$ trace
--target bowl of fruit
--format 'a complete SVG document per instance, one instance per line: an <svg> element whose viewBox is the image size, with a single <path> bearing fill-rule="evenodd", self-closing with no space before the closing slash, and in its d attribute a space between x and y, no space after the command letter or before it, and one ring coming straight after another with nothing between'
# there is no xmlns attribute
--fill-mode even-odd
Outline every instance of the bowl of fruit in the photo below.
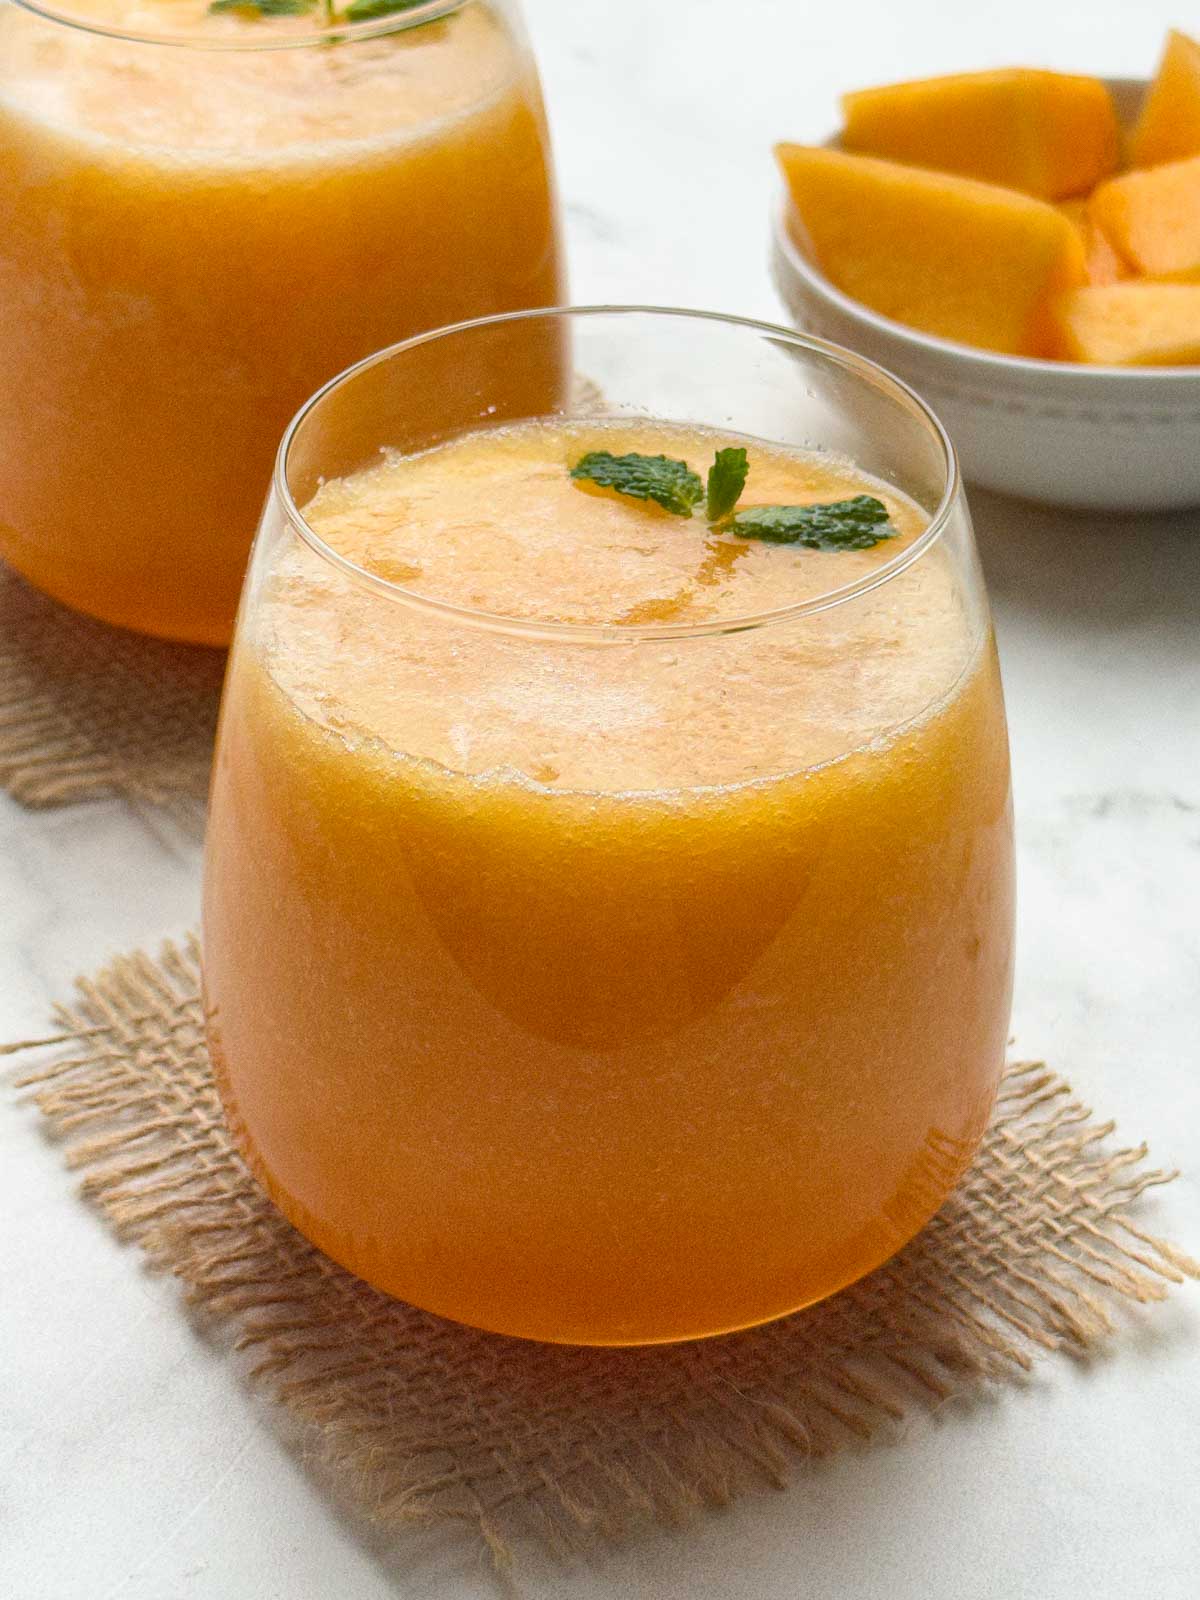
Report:
<svg viewBox="0 0 1200 1600"><path fill-rule="evenodd" d="M987 489L1074 509L1130 512L1200 506L1200 44L1175 32L1153 81L1107 80L1026 69L981 72L865 90L845 96L842 133L819 147L781 143L776 152L786 185L773 229L773 271L780 294L800 326L861 352L901 376L935 406L955 439L968 477Z"/></svg>

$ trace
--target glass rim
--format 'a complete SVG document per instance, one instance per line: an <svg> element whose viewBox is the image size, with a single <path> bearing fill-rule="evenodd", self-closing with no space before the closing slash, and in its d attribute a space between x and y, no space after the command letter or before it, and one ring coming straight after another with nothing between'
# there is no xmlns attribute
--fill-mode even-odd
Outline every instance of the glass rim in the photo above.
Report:
<svg viewBox="0 0 1200 1600"><path fill-rule="evenodd" d="M424 0L412 8L383 17L361 21L325 23L308 31L282 36L247 39L207 35L200 32L155 33L111 26L98 19L76 16L44 0L11 0L15 6L42 19L84 33L121 42L220 53L253 53L349 43L400 32L440 19L477 2L473 0Z"/></svg>
<svg viewBox="0 0 1200 1600"><path fill-rule="evenodd" d="M910 568L938 543L964 491L957 453L941 420L910 386L877 363L835 343L773 323L719 312L648 304L593 304L535 308L464 320L399 341L347 367L323 384L298 411L286 428L276 454L271 484L291 528L317 555L359 586L402 606L490 632L554 641L604 644L680 640L742 632L781 624L826 611L875 591ZM288 480L288 458L298 431L328 396L363 373L427 343L477 329L530 320L632 315L679 318L745 329L820 356L899 401L925 425L940 447L946 476L939 502L919 536L872 572L819 595L763 612L684 623L642 624L557 622L530 617L515 617L424 595L375 573L333 548L308 522L294 500Z"/></svg>

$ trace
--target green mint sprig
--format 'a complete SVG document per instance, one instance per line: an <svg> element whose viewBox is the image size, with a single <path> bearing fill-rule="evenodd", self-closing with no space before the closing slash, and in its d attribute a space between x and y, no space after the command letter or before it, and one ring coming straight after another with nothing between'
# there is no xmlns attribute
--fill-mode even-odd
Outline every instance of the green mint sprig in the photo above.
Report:
<svg viewBox="0 0 1200 1600"><path fill-rule="evenodd" d="M381 18L407 11L424 4L427 0L351 0L339 17L335 7L335 0L212 0L207 9L211 14L236 13L262 17L306 15L318 9L323 12L326 23L332 25L339 20L351 23Z"/></svg>
<svg viewBox="0 0 1200 1600"><path fill-rule="evenodd" d="M705 491L700 479L685 462L662 455L650 456L633 453L616 456L606 451L593 451L584 455L570 471L571 479L591 482L635 499L652 501L673 515L689 517Z"/></svg>
<svg viewBox="0 0 1200 1600"><path fill-rule="evenodd" d="M207 10L212 14L244 12L249 15L269 16L302 15L314 9L316 0L211 0Z"/></svg>
<svg viewBox="0 0 1200 1600"><path fill-rule="evenodd" d="M748 475L748 452L742 447L729 447L717 450L707 476L706 495L706 514L710 523L719 523L732 512L743 491Z"/></svg>
<svg viewBox="0 0 1200 1600"><path fill-rule="evenodd" d="M343 13L347 21L353 22L377 19L412 9L419 5L424 4L426 0L352 0Z"/></svg>
<svg viewBox="0 0 1200 1600"><path fill-rule="evenodd" d="M858 550L870 548L882 540L894 537L896 532L889 524L886 507L874 496L861 495L841 501L799 506L756 506L735 513L726 524L728 530L743 538L753 538L778 544L798 544L806 548L822 550Z"/></svg>
<svg viewBox="0 0 1200 1600"><path fill-rule="evenodd" d="M816 550L863 550L896 536L883 503L873 496L861 495L839 501L795 506L767 505L735 510L749 476L748 457L744 447L728 447L717 450L705 486L686 462L663 455L650 456L631 452L618 456L605 451L589 451L570 470L571 479L590 482L634 499L655 502L673 515L690 518L703 495L708 523L716 530L778 544L793 544ZM375 0L355 0L369 5Z"/></svg>

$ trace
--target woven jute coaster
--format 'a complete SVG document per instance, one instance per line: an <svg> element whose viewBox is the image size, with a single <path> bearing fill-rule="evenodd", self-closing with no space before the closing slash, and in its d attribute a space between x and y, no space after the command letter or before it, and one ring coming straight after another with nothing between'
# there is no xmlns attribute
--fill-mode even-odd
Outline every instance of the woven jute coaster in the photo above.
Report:
<svg viewBox="0 0 1200 1600"><path fill-rule="evenodd" d="M386 1298L332 1264L288 1225L250 1178L227 1137L203 1039L197 944L118 959L59 1010L56 1037L9 1047L49 1053L22 1078L113 1230L181 1279L193 1304L247 1354L251 1375L311 1427L312 1454L360 1510L387 1523L460 1520L485 1540L499 1562L531 1537L565 1556L598 1539L618 1539L647 1522L675 1523L760 1485L782 1486L812 1457L886 1436L908 1414L1027 1368L1038 1351L1088 1352L1112 1332L1121 1303L1156 1301L1198 1266L1140 1226L1128 1210L1142 1192L1172 1175L1145 1167L1145 1149L1112 1149L1112 1124L1096 1122L1057 1075L1038 1063L1008 1069L993 1124L972 1172L926 1230L885 1268L821 1306L757 1330L694 1344L632 1351L547 1347L470 1331Z"/></svg>
<svg viewBox="0 0 1200 1600"><path fill-rule="evenodd" d="M223 652L150 639L94 621L43 596L0 562L0 785L25 806L41 808L118 795L141 808L167 812L193 830L202 820L224 661Z"/></svg>

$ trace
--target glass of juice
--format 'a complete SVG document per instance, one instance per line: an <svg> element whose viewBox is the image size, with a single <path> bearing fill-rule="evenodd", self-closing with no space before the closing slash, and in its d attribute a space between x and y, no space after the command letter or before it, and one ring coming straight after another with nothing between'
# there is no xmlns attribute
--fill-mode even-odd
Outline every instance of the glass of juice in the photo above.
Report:
<svg viewBox="0 0 1200 1600"><path fill-rule="evenodd" d="M379 347L449 321L562 300L555 202L537 73L512 0L430 0L377 16L387 0L292 0L292 15L199 0L17 0L0 6L0 557L57 599L112 623L149 633L209 644L227 643L263 490L282 428L315 387Z"/></svg>
<svg viewBox="0 0 1200 1600"><path fill-rule="evenodd" d="M988 609L954 453L940 425L907 388L862 358L781 328L691 311L595 308L488 318L404 343L346 372L302 409L285 436L245 589L223 706L206 855L204 955L207 1034L231 1128L251 1167L288 1218L330 1256L389 1293L480 1328L550 1341L615 1344L679 1340L754 1325L825 1297L887 1260L937 1210L971 1159L991 1111L1009 1022L1013 925L1011 806L1005 715ZM592 382L567 392L555 376L569 365Z"/></svg>

